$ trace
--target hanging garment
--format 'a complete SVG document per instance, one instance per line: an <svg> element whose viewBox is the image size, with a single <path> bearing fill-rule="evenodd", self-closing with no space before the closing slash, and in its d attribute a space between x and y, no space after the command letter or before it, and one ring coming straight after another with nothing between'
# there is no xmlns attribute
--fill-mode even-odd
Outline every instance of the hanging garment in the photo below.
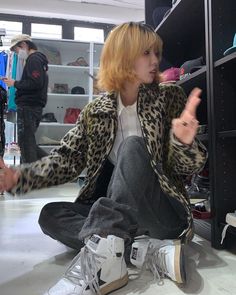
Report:
<svg viewBox="0 0 236 295"><path fill-rule="evenodd" d="M4 77L6 76L6 72L7 64L8 56L6 52L5 51L1 51L3 52L0 52L0 76ZM1 86L5 89L7 89L7 87L5 83L1 80L0 81L0 86Z"/></svg>
<svg viewBox="0 0 236 295"><path fill-rule="evenodd" d="M6 76L15 80L16 79L17 65L17 56L15 53L11 52L10 54L9 52L7 67ZM8 90L8 111L16 111L15 96L15 87L9 87Z"/></svg>
<svg viewBox="0 0 236 295"><path fill-rule="evenodd" d="M5 109L7 101L7 92L5 88L2 88L4 87L0 85L0 156L3 157L5 148L5 132L4 115Z"/></svg>

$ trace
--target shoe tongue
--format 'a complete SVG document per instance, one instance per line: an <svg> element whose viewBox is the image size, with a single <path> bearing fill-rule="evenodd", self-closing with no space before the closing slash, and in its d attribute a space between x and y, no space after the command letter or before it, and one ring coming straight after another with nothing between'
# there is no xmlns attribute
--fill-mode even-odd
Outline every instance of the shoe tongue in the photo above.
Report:
<svg viewBox="0 0 236 295"><path fill-rule="evenodd" d="M97 252L98 247L100 242L102 239L100 236L96 235L92 235L89 239L86 244L86 247L90 249L93 252Z"/></svg>

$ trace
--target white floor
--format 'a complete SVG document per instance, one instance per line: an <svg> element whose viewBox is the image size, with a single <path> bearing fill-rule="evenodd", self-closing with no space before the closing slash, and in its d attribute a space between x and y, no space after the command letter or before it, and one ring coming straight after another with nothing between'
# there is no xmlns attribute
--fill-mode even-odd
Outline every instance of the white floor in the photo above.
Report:
<svg viewBox="0 0 236 295"><path fill-rule="evenodd" d="M44 204L53 201L64 200L73 201L75 198L79 189L76 184L72 184L31 193L20 198L14 198L8 195L0 196L0 295L41 295L60 278L76 253L63 245L53 240L42 233L37 222L40 210ZM152 276L147 272L140 278L135 280L131 280L127 286L113 293L114 295L123 294L144 294L173 295L184 294L225 295L236 294L236 282L235 278L236 266L236 256L226 251L217 251L211 248L209 242L201 238L196 236L191 244L186 248L187 266L187 273L188 281L185 287L181 288L166 278L163 286L159 286L152 280Z"/></svg>

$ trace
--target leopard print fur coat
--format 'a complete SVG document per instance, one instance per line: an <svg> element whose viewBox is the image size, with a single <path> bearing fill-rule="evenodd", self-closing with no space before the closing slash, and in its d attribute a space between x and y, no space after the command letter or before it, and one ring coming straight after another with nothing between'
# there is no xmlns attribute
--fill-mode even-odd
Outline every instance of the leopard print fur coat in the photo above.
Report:
<svg viewBox="0 0 236 295"><path fill-rule="evenodd" d="M20 166L21 176L16 186L12 189L12 193L20 194L28 192L34 189L39 189L69 182L77 178L86 167L87 169L87 176L84 184L80 191L78 198L85 200L90 198L95 188L96 181L107 158L113 146L116 134L118 124L117 117L117 93L111 92L103 95L87 105L80 114L75 127L68 132L61 141L60 146L52 151L49 156L42 159L31 164ZM187 212L189 225L183 233L183 237L187 239L192 239L192 229L193 221L189 201L183 183L183 176L193 174L201 169L205 163L207 155L205 147L196 139L190 147L175 141L171 135L171 122L173 118L179 117L186 103L186 96L181 88L173 84L163 85L152 84L150 85L141 85L139 90L137 106L137 110L145 143L150 156L150 162L154 171L159 177L160 185L164 192L177 199L181 202Z"/></svg>

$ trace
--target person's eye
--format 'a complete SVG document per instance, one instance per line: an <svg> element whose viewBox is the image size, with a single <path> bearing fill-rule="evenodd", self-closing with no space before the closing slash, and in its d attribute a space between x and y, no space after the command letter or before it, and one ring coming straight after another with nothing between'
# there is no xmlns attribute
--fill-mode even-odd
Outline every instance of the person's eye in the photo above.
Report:
<svg viewBox="0 0 236 295"><path fill-rule="evenodd" d="M144 55L149 55L150 54L150 50L146 50L144 53Z"/></svg>

